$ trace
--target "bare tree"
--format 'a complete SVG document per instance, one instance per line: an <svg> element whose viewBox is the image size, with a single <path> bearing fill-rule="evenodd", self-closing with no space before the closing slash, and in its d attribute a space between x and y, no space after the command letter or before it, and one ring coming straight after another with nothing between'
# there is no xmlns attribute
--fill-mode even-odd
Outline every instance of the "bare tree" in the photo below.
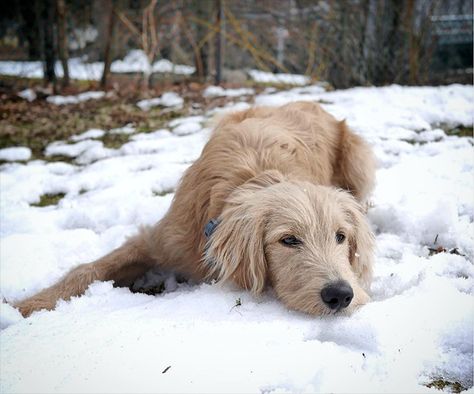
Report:
<svg viewBox="0 0 474 394"><path fill-rule="evenodd" d="M58 34L58 43L59 55L63 69L63 73L62 86L65 87L69 85L70 80L68 64L68 52L67 35L66 12L66 6L64 0L57 0L56 3L57 16Z"/></svg>
<svg viewBox="0 0 474 394"><path fill-rule="evenodd" d="M221 83L222 67L222 58L221 54L222 52L222 48L223 14L224 16L222 0L215 0L216 4L215 3L216 24L218 31L216 36L215 51L215 66L216 70L215 77L215 84L218 85Z"/></svg>
<svg viewBox="0 0 474 394"><path fill-rule="evenodd" d="M109 11L108 26L105 46L104 57L104 68L101 80L101 88L105 89L107 85L108 79L110 72L110 68L112 60L112 52L111 50L116 18L116 9L114 0L107 0L107 6Z"/></svg>
<svg viewBox="0 0 474 394"><path fill-rule="evenodd" d="M54 89L56 88L56 82L55 65L56 55L54 35L54 21L55 5L54 0L36 0L35 5L38 23L39 33L42 43L42 57L44 65L44 79L46 84L48 85L52 84Z"/></svg>
<svg viewBox="0 0 474 394"><path fill-rule="evenodd" d="M133 21L122 12L116 12L120 20L138 40L141 48L144 52L147 59L147 63L143 73L143 88L146 93L151 85L152 66L160 50L162 43L160 39L163 34L159 34L158 27L161 18L167 11L175 9L172 1L160 7L160 13L156 13L157 0L151 0L143 10L141 17L141 23L137 23Z"/></svg>

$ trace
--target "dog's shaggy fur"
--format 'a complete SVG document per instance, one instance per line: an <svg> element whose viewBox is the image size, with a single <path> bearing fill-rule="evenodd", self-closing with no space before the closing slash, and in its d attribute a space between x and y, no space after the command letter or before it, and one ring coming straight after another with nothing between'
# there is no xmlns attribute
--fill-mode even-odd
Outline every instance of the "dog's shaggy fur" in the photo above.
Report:
<svg viewBox="0 0 474 394"><path fill-rule="evenodd" d="M215 279L219 281L230 281L257 294L270 284L279 299L290 308L318 315L332 313L342 308L330 308L322 299L321 291L329 284L344 281L353 289L353 299L344 311L349 312L369 299L366 291L371 279L373 238L362 210L374 182L374 157L368 145L342 122L338 122L318 105L307 102L296 102L277 108L265 107L255 108L225 116L217 125L201 156L184 174L170 209L163 219L153 227L144 229L120 247L97 261L79 266L67 274L60 282L17 304L24 316L43 308L52 309L60 298L66 299L82 294L94 280L113 280L118 285L128 285L155 265L182 273L196 280ZM218 219L219 224L208 240L204 234L204 228L210 219Z"/></svg>

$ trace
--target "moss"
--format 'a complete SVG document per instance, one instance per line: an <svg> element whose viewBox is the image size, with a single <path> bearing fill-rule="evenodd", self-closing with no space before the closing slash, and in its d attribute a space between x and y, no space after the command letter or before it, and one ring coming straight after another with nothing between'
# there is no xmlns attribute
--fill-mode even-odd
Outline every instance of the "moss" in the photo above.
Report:
<svg viewBox="0 0 474 394"><path fill-rule="evenodd" d="M431 388L435 388L439 390L443 390L449 389L450 392L457 393L467 390L468 389L464 387L458 382L450 382L442 379L438 379L426 384L426 387Z"/></svg>
<svg viewBox="0 0 474 394"><path fill-rule="evenodd" d="M58 193L56 194L45 194L40 197L40 201L37 203L30 204L33 206L39 207L43 207L53 205L57 205L62 198L64 198L65 194L63 193Z"/></svg>

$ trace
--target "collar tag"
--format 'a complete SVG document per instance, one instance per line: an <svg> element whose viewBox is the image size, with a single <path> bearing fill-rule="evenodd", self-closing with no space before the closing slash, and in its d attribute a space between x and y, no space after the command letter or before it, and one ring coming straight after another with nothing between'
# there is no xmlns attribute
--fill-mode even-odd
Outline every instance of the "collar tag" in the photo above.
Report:
<svg viewBox="0 0 474 394"><path fill-rule="evenodd" d="M204 230L204 235L205 235L208 240L219 224L220 222L220 220L216 219L212 219L205 225Z"/></svg>

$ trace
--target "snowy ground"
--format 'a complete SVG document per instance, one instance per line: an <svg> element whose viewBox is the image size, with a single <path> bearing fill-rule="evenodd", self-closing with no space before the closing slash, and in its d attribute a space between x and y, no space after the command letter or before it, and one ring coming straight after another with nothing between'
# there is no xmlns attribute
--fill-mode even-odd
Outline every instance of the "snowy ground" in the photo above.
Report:
<svg viewBox="0 0 474 394"><path fill-rule="evenodd" d="M194 67L174 64L166 59L162 59L150 64L145 53L141 50L132 50L123 59L113 61L111 65L111 71L114 73L125 73L144 72L148 70L159 73L168 73L186 75L191 75L194 71ZM43 78L43 65L41 61L0 61L0 74L31 78ZM88 62L82 58L71 58L68 62L70 78L80 80L100 80L103 72L104 62ZM55 65L56 76L63 77L63 69L61 64L58 60Z"/></svg>
<svg viewBox="0 0 474 394"><path fill-rule="evenodd" d="M438 127L472 126L474 100L472 86L454 86L411 88L396 86L325 92L321 87L311 86L280 92L270 90L254 98L257 104L280 104L299 99L320 101L336 118L346 118L350 126L372 143L378 159L377 183L368 215L377 237L377 254L371 302L350 317L316 318L285 309L269 292L257 300L244 291L207 284L180 283L173 277L165 277L165 293L155 296L133 293L123 288L113 288L111 283L94 283L83 297L59 303L55 312L41 311L24 320L6 302L0 305L0 392L437 392L423 385L438 379L460 383L465 389L473 386L474 265L474 159L472 138L449 136ZM153 224L167 211L180 175L197 158L211 131L205 127L211 113L174 120L167 129L140 134L130 125L114 130L90 130L68 141L52 143L46 153L74 158L73 163L36 161L6 163L1 167L0 292L6 301L20 300L55 282L72 267L95 259L117 246L141 224ZM106 133L129 133L130 141L117 150L105 148L100 138ZM45 195L66 194L56 206L38 207L32 205ZM28 151L14 149L0 154L1 160L29 160ZM163 277L152 272L136 285L143 288ZM430 255L430 248L445 247L446 252ZM235 97L237 109L247 106Z"/></svg>
<svg viewBox="0 0 474 394"><path fill-rule="evenodd" d="M130 51L123 59L114 60L111 64L111 73L164 73L182 75L190 75L195 72L195 68L187 65L174 64L170 61L166 59L160 59L151 64L143 51L135 49ZM0 75L7 75L31 78L43 78L43 65L41 61L0 61ZM258 83L265 83L291 85L301 86L306 85L310 82L310 78L306 76L292 74L280 73L276 74L259 70L251 69L246 71L250 79ZM71 79L84 80L100 80L103 72L104 62L87 62L87 59L79 58L71 58L68 62L69 71ZM56 76L63 77L63 69L61 64L58 60L55 65ZM209 95L219 95L219 87ZM236 92L227 92L227 95L231 95L236 94ZM241 94L248 94L244 92Z"/></svg>

